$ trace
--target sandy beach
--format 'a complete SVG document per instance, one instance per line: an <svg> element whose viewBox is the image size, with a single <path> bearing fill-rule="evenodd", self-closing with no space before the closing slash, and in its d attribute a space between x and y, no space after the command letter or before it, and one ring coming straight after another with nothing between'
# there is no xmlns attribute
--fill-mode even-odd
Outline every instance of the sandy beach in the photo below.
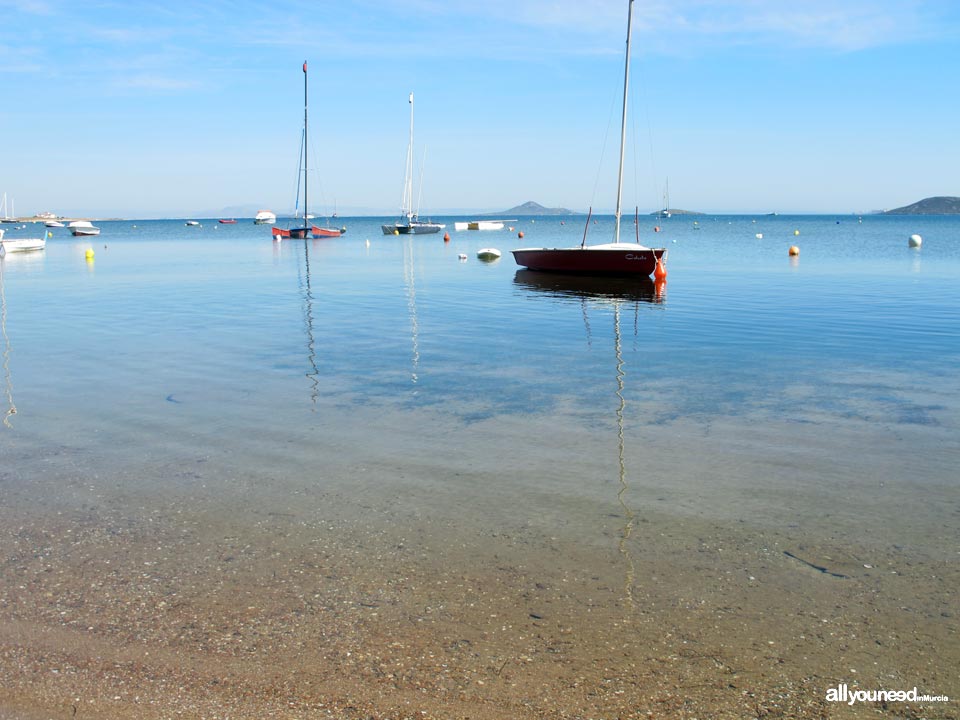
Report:
<svg viewBox="0 0 960 720"><path fill-rule="evenodd" d="M373 490L376 475L324 489L291 486L286 502L259 488L255 477L217 481L199 467L179 470L176 492L133 491L118 478L56 479L14 492L6 469L0 529L0 718L636 718L874 718L883 708L827 703L824 692L842 682L865 688L910 689L955 695L960 654L954 592L959 580L955 561L916 556L907 548L881 548L746 523L700 518L665 507L634 508L612 503L597 514L595 542L582 542L554 518L533 516L492 530L420 496L415 481L390 498ZM896 717L955 718L953 702L898 707ZM22 513L28 504L18 491L47 497L44 513Z"/></svg>

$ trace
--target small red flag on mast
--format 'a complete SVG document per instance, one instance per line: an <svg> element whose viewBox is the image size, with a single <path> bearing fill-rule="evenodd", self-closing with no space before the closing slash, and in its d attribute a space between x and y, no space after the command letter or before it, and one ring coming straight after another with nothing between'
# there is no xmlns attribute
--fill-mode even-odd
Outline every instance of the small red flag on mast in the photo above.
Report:
<svg viewBox="0 0 960 720"><path fill-rule="evenodd" d="M306 60L303 64L303 71L306 75L307 71L307 64Z"/></svg>

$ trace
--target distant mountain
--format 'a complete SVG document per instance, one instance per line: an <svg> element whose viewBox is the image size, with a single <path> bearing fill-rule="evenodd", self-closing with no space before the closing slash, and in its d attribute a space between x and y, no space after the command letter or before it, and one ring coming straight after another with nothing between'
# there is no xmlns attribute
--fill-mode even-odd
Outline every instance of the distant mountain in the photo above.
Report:
<svg viewBox="0 0 960 720"><path fill-rule="evenodd" d="M895 209L884 211L884 214L911 215L946 214L960 214L960 197L944 196L926 198L910 205Z"/></svg>
<svg viewBox="0 0 960 720"><path fill-rule="evenodd" d="M702 212L670 208L652 212L649 215L657 216L667 214L671 216L676 215L704 215Z"/></svg>
<svg viewBox="0 0 960 720"><path fill-rule="evenodd" d="M531 200L520 205L497 214L506 215L531 216L532 215L569 215L580 214L565 208L547 208Z"/></svg>

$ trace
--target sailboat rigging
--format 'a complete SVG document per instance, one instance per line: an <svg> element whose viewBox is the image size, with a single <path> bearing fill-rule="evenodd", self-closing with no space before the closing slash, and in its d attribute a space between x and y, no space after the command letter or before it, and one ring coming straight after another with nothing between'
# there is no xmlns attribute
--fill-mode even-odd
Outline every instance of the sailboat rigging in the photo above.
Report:
<svg viewBox="0 0 960 720"><path fill-rule="evenodd" d="M382 225L382 230L385 235L414 234L426 234L439 232L446 225L419 220L419 197L417 203L418 207L414 211L413 192L414 148L414 93L409 93L410 115L410 127L407 154L405 178L400 219L395 223ZM421 170L420 189L422 194L422 165Z"/></svg>
<svg viewBox="0 0 960 720"><path fill-rule="evenodd" d="M342 233L343 229L323 228L308 223L310 218L308 200L308 78L307 73L309 69L305 60L303 64L304 84L304 121L303 125L299 172L302 176L303 196L303 224L299 227L291 227L286 229L275 227L271 228L273 238L278 241L285 238L296 239L327 237L339 237ZM298 185L296 205L299 205L299 181L300 175L298 175ZM295 212L295 219L299 218L299 212Z"/></svg>
<svg viewBox="0 0 960 720"><path fill-rule="evenodd" d="M633 0L629 0L627 27L621 133L615 220L614 242L587 246L585 233L580 247L552 248L522 248L513 251L516 263L531 270L598 275L619 275L649 277L653 273L662 278L666 277L665 263L667 252L665 248L648 248L638 243L620 243L620 233L625 145L626 139L631 36L633 9Z"/></svg>

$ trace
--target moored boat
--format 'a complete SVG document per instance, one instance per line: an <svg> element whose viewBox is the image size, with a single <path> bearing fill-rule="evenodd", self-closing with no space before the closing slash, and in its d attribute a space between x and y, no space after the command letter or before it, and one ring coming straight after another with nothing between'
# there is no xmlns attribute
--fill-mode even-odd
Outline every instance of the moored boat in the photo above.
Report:
<svg viewBox="0 0 960 720"><path fill-rule="evenodd" d="M414 112L414 96L411 92L409 96L410 112L410 132L409 137L405 179L400 219L394 223L381 225L384 235L430 234L437 233L446 226L443 224L420 220L418 216L420 210L414 211L413 206L413 164ZM422 177L421 179L421 192L422 190Z"/></svg>
<svg viewBox="0 0 960 720"><path fill-rule="evenodd" d="M217 221L221 224L235 224L238 222L234 219L220 219Z"/></svg>
<svg viewBox="0 0 960 720"><path fill-rule="evenodd" d="M598 275L624 275L648 277L653 273L662 278L666 277L665 263L667 253L665 248L650 248L639 244L639 225L637 225L637 243L620 242L624 159L627 123L627 93L629 85L630 45L632 22L633 0L629 0L628 11L620 151L615 220L614 242L588 246L586 240L591 214L587 219L583 240L578 247L553 247L522 248L512 251L517 263L532 270L566 273Z"/></svg>
<svg viewBox="0 0 960 720"><path fill-rule="evenodd" d="M300 158L300 166L298 172L302 176L303 194L303 226L285 228L273 227L271 233L274 240L293 239L338 237L343 233L340 229L332 228L322 228L308 222L314 217L309 213L308 202L308 67L305 60L302 67L304 76L304 120ZM299 184L298 182L297 200L299 204Z"/></svg>
<svg viewBox="0 0 960 720"><path fill-rule="evenodd" d="M259 210L254 218L254 224L275 224L277 219L275 213L269 210Z"/></svg>
<svg viewBox="0 0 960 720"><path fill-rule="evenodd" d="M67 227L74 236L95 236L100 234L100 228L96 227L89 221L73 221L68 224Z"/></svg>
<svg viewBox="0 0 960 720"><path fill-rule="evenodd" d="M4 239L4 231L0 228L0 257L7 252L25 252L45 249L46 238L28 238Z"/></svg>

